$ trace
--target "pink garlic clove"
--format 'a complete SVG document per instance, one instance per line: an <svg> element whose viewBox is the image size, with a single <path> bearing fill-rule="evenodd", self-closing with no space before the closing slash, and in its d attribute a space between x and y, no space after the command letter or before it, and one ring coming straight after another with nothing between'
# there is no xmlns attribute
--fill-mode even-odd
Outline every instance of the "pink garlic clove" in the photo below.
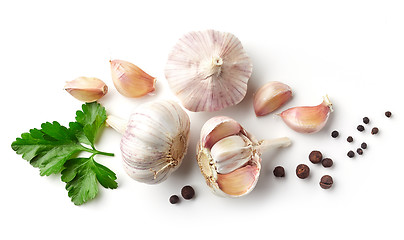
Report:
<svg viewBox="0 0 404 240"><path fill-rule="evenodd" d="M291 88L287 85L280 82L273 81L275 82L270 82L264 85L260 88L258 90L255 94L253 103L254 109L256 116L263 116L268 114L274 111L287 102L292 96L292 92Z"/></svg>
<svg viewBox="0 0 404 240"><path fill-rule="evenodd" d="M111 74L114 85L120 94L127 97L134 98L141 97L155 90L155 83L156 79L145 72L141 69L135 65L129 62L121 60L110 60L111 70Z"/></svg>
<svg viewBox="0 0 404 240"><path fill-rule="evenodd" d="M102 97L108 92L108 88L106 84L101 80L97 78L91 77L79 77L71 81L67 82L63 89L67 91L67 92L77 99L84 102L91 102L96 101Z"/></svg>
<svg viewBox="0 0 404 240"><path fill-rule="evenodd" d="M211 148L215 143L224 138L239 133L242 129L239 123L234 120L227 117L219 116L220 117L215 117L208 120L204 125L201 131L201 141L203 142L203 146L207 148Z"/></svg>
<svg viewBox="0 0 404 240"><path fill-rule="evenodd" d="M250 192L256 184L259 176L260 168L258 165L253 164L251 165L247 165L236 170L230 173L224 174L218 174L217 178L217 182L220 189L225 193L229 195L236 196L241 196L246 194Z"/></svg>
<svg viewBox="0 0 404 240"><path fill-rule="evenodd" d="M295 131L301 133L314 133L320 131L326 124L330 113L333 111L332 104L327 96L325 96L323 102L316 106L308 106L296 107L283 111L280 115L283 120L286 124L288 126Z"/></svg>

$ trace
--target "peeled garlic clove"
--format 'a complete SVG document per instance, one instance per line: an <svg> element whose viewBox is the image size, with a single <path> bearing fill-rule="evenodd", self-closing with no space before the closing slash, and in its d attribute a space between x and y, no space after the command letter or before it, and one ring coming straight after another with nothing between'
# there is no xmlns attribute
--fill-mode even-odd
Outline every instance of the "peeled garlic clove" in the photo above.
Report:
<svg viewBox="0 0 404 240"><path fill-rule="evenodd" d="M247 84L252 72L252 63L242 46L240 41L231 33L226 33L213 30L191 32L184 35L176 44L169 55L165 71L165 76L172 91L180 100L184 106L188 110L196 112L203 111L217 111L240 102L246 94L247 88Z"/></svg>
<svg viewBox="0 0 404 240"><path fill-rule="evenodd" d="M327 96L325 96L322 103L316 106L310 106L296 107L283 111L280 115L287 126L299 133L314 133L320 131L326 124L330 113L333 111L332 104Z"/></svg>
<svg viewBox="0 0 404 240"><path fill-rule="evenodd" d="M280 107L292 97L292 92L291 88L287 85L280 82L273 81L275 82L270 82L264 85L256 92L254 96L254 100L253 104L256 116L263 116L267 114L272 112Z"/></svg>
<svg viewBox="0 0 404 240"><path fill-rule="evenodd" d="M258 179L261 166L261 154L268 149L289 146L291 142L289 138L282 138L271 140L266 140L258 141L250 134L236 121L228 117L221 116L212 118L206 122L202 128L200 140L197 147L197 159L201 172L212 191L220 196L229 197L238 197L249 193L255 186ZM207 136L211 136L210 140L214 139L216 141L210 141L207 145Z"/></svg>
<svg viewBox="0 0 404 240"><path fill-rule="evenodd" d="M217 173L225 174L233 171L237 169L242 166L251 159L252 151L253 151L252 147L249 143L249 141L245 136L241 135L234 135L222 139L212 146L211 151L211 155L214 161L217 168Z"/></svg>
<svg viewBox="0 0 404 240"><path fill-rule="evenodd" d="M79 77L75 79L66 83L64 87L64 89L74 97L79 100L85 102L91 102L96 101L102 97L108 92L108 88L106 84L101 80L97 78L93 77Z"/></svg>
<svg viewBox="0 0 404 240"><path fill-rule="evenodd" d="M118 92L127 97L134 98L141 97L155 90L155 83L156 79L146 73L141 69L135 65L129 62L121 60L110 60L111 69L111 73L113 82Z"/></svg>
<svg viewBox="0 0 404 240"><path fill-rule="evenodd" d="M149 184L155 184L163 181L180 166L187 151L190 127L190 121L186 112L176 102L159 100L147 103L140 106L130 117L129 121L123 121L118 118L109 115L107 119L107 124L123 134L120 145L124 168L128 175L135 180Z"/></svg>

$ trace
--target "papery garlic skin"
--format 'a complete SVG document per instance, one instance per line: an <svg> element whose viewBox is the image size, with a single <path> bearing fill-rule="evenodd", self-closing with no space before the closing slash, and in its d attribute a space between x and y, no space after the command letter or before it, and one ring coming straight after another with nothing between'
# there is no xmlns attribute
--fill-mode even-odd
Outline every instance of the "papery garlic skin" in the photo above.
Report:
<svg viewBox="0 0 404 240"><path fill-rule="evenodd" d="M263 116L268 114L274 111L287 102L292 96L292 91L290 87L284 83L273 81L274 82L269 82L258 89L254 95L254 99L253 103L254 109L256 116Z"/></svg>
<svg viewBox="0 0 404 240"><path fill-rule="evenodd" d="M70 94L77 99L84 102L91 102L99 100L102 97L108 92L108 86L101 80L97 78L93 77L79 77L71 81L66 82L64 89Z"/></svg>
<svg viewBox="0 0 404 240"><path fill-rule="evenodd" d="M264 151L273 148L290 146L291 142L289 138L282 138L271 140L266 140L258 141L250 134L235 120L224 116L210 118L204 125L201 130L201 135L197 147L197 161L202 174L211 190L217 195L225 197L238 197L243 196L249 193L254 189L259 177L261 166L261 156Z"/></svg>
<svg viewBox="0 0 404 240"><path fill-rule="evenodd" d="M141 97L155 90L155 85L156 79L143 71L143 70L131 63L123 60L110 60L111 70L111 74L114 85L118 91L120 93L124 96L131 98L136 98Z"/></svg>
<svg viewBox="0 0 404 240"><path fill-rule="evenodd" d="M125 128L122 125L123 123L112 117L107 117L107 124L120 131L124 131L120 146L122 155L124 169L130 177L140 182L151 184L156 184L163 181L180 166L187 151L190 128L190 121L188 115L178 104L173 101L164 101L160 100L141 105L131 116Z"/></svg>
<svg viewBox="0 0 404 240"><path fill-rule="evenodd" d="M296 107L285 110L280 115L283 120L286 124L288 126L295 131L301 133L315 133L321 130L326 124L330 114L333 110L332 104L327 96L325 96L322 103L316 106L308 106Z"/></svg>
<svg viewBox="0 0 404 240"><path fill-rule="evenodd" d="M237 104L243 99L247 91L247 84L252 72L252 63L242 46L241 42L232 33L225 33L213 30L191 32L184 35L173 48L169 55L165 70L165 76L172 91L180 100L185 108L193 112L208 111L217 111L229 106Z"/></svg>

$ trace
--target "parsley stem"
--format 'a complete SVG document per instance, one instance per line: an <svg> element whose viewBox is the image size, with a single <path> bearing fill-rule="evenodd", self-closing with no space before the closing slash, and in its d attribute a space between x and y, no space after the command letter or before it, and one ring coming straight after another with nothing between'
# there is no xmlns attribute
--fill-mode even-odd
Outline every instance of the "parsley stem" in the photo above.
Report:
<svg viewBox="0 0 404 240"><path fill-rule="evenodd" d="M114 153L110 153L99 151L95 149L88 148L83 146L84 150L88 152L93 153L94 155L98 154L101 155L110 156L114 156Z"/></svg>

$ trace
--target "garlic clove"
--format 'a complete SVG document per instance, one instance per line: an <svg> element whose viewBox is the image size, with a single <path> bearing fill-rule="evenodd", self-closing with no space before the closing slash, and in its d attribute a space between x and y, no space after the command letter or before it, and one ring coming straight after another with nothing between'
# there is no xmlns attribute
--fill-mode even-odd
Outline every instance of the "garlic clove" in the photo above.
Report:
<svg viewBox="0 0 404 240"><path fill-rule="evenodd" d="M247 90L247 84L252 72L252 64L251 60L247 55L239 39L230 33L226 33L213 30L191 32L184 35L173 48L169 55L165 70L165 76L172 91L180 100L185 108L193 112L206 111L217 111L229 106L237 104L245 97Z"/></svg>
<svg viewBox="0 0 404 240"><path fill-rule="evenodd" d="M256 165L247 165L227 174L218 174L217 178L217 182L220 190L229 195L234 196L241 196L247 194L255 186L258 179L260 168Z"/></svg>
<svg viewBox="0 0 404 240"><path fill-rule="evenodd" d="M204 147L209 148L210 148L218 141L226 137L239 133L242 129L239 123L234 120L227 117L222 117L218 116L220 117L215 117L208 120L204 125L201 131L201 140L203 143Z"/></svg>
<svg viewBox="0 0 404 240"><path fill-rule="evenodd" d="M233 171L239 168L248 162L251 158L253 150L251 144L248 143L248 139L242 135L234 135L222 139L213 145L211 149L211 155L215 163L218 173L225 174Z"/></svg>
<svg viewBox="0 0 404 240"><path fill-rule="evenodd" d="M277 109L289 100L292 96L292 92L291 88L287 85L280 82L273 81L266 84L259 88L255 94L253 103L254 109L256 116L263 116L272 112Z"/></svg>
<svg viewBox="0 0 404 240"><path fill-rule="evenodd" d="M127 97L134 98L141 97L155 90L155 83L156 79L145 72L141 69L135 65L129 62L121 60L110 60L111 70L111 74L114 85L118 91L118 92Z"/></svg>
<svg viewBox="0 0 404 240"><path fill-rule="evenodd" d="M296 107L283 111L280 115L283 120L289 127L297 132L302 133L314 133L320 131L326 124L330 113L333 111L332 104L327 96L325 96L322 103L316 106L308 106Z"/></svg>
<svg viewBox="0 0 404 240"><path fill-rule="evenodd" d="M93 77L79 77L71 81L66 82L64 89L70 94L77 99L84 102L91 102L96 101L102 97L108 92L108 88L106 84L101 80L97 78Z"/></svg>

